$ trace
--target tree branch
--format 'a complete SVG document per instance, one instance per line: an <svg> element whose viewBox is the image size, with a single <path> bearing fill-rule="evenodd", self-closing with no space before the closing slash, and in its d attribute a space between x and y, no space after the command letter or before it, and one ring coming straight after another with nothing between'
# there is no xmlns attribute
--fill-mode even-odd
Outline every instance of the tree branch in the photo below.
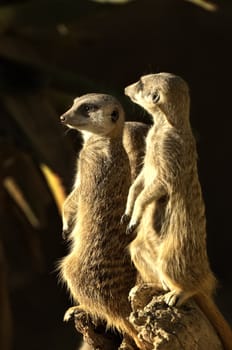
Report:
<svg viewBox="0 0 232 350"><path fill-rule="evenodd" d="M130 294L130 300L132 308L132 312L130 316L130 321L138 332L140 339L144 340L144 343L149 345L147 349L160 350L203 350L207 349L214 350L223 350L221 343L212 325L193 300L191 300L181 307L168 307L164 301L164 292L158 291L147 284L142 284L133 288ZM119 334L105 330L105 324L101 323L96 324L85 314L80 314L75 317L75 325L77 330L83 334L84 342L80 350L135 350L128 337L124 337L122 344L120 345L121 340Z"/></svg>

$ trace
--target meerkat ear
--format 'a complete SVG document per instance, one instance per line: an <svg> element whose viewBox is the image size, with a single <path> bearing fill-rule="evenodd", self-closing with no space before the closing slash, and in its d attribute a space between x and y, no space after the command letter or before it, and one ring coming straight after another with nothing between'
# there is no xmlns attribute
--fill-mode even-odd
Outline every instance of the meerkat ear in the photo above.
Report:
<svg viewBox="0 0 232 350"><path fill-rule="evenodd" d="M119 116L119 111L117 110L113 110L113 112L111 114L111 119L113 123L114 121L114 123L118 120Z"/></svg>

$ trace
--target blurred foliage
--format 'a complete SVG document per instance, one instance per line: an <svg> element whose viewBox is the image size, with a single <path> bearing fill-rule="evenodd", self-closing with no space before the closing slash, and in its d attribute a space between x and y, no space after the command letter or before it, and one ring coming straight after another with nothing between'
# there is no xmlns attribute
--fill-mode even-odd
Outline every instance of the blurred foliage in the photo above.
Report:
<svg viewBox="0 0 232 350"><path fill-rule="evenodd" d="M4 2L0 9L0 78L1 124L0 128L2 191L6 192L20 209L20 213L34 228L45 225L46 207L44 202L55 201L59 211L65 196L65 189L69 189L70 183L71 166L75 154L71 137L65 137L65 131L59 123L58 115L71 103L74 95L93 89L99 89L99 85L85 77L76 74L69 68L69 53L75 50L82 35L71 29L79 20L85 18L92 13L96 13L105 9L110 12L111 7L98 4L91 1L59 0L19 1ZM76 144L80 145L79 138Z"/></svg>
<svg viewBox="0 0 232 350"><path fill-rule="evenodd" d="M73 138L65 135L65 131L60 125L58 116L71 102L74 95L94 86L94 84L83 77L77 76L63 67L56 65L51 50L56 46L56 55L60 55L72 47L75 38L66 35L67 29L65 23L72 23L88 13L96 10L97 5L86 1L5 1L0 8L0 109L1 116L0 135L0 217L1 221L0 250L0 305L1 311L0 334L0 349L6 350L11 348L12 318L14 324L16 315L12 316L11 293L20 292L33 285L36 277L54 269L54 263L59 255L59 242L61 229L60 222L57 218L66 194L70 187L72 170L75 153ZM77 136L76 146L80 147L80 140ZM66 66L68 68L68 56Z"/></svg>
<svg viewBox="0 0 232 350"><path fill-rule="evenodd" d="M201 7L206 10L211 11L215 11L219 8L218 7L215 3L209 1L203 0L185 0L191 2L196 5Z"/></svg>

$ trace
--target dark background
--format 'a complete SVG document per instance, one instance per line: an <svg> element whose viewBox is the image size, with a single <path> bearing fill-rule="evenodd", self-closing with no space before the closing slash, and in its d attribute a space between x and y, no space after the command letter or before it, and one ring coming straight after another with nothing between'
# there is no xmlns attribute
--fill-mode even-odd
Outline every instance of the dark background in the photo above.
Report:
<svg viewBox="0 0 232 350"><path fill-rule="evenodd" d="M0 218L1 222L0 239L0 350L10 350L7 340L11 339L12 349L20 350L55 349L75 349L78 338L73 326L63 324L62 319L65 309L71 304L68 295L58 280L56 266L59 259L66 254L67 248L61 238L60 208L64 195L70 191L73 180L75 164L75 155L80 146L80 139L77 133L63 129L59 122L59 115L69 107L74 96L90 92L104 92L116 95L125 107L128 120L149 121L143 111L130 103L123 95L124 87L138 79L140 75L165 71L179 74L189 83L191 94L191 122L197 141L199 157L199 173L206 205L208 237L208 251L212 267L219 281L217 301L228 320L232 323L231 224L231 116L232 8L231 0L218 1L218 11L210 11L183 0L139 0L124 4L101 4L83 0L63 0L35 1L0 1Z"/></svg>

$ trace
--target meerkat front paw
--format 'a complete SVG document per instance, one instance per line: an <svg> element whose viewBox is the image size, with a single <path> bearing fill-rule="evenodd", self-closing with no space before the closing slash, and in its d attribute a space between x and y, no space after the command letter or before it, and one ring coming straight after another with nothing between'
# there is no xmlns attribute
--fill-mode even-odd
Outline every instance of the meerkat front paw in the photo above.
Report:
<svg viewBox="0 0 232 350"><path fill-rule="evenodd" d="M67 220L66 221L65 217L63 217L63 222L62 233L62 237L63 239L67 239L68 236L71 230L70 231L70 227Z"/></svg>
<svg viewBox="0 0 232 350"><path fill-rule="evenodd" d="M134 233L134 232L138 226L140 224L137 222L130 221L129 225L128 225L126 230L126 234L129 234L127 235Z"/></svg>
<svg viewBox="0 0 232 350"><path fill-rule="evenodd" d="M65 241L66 240L71 232L71 231L68 227L67 229L63 229L62 233L62 237Z"/></svg>
<svg viewBox="0 0 232 350"><path fill-rule="evenodd" d="M130 234L134 232L138 225L136 222L134 224L133 221L131 219L130 215L129 215L125 213L121 218L120 224L121 223L122 225L126 224L128 225L126 229L126 234Z"/></svg>
<svg viewBox="0 0 232 350"><path fill-rule="evenodd" d="M120 223L121 225L128 224L129 223L131 218L130 219L130 215L129 215L125 213L124 213L121 218Z"/></svg>
<svg viewBox="0 0 232 350"><path fill-rule="evenodd" d="M73 319L79 314L81 313L85 313L85 311L79 306L75 306L71 307L65 312L63 320L64 322L68 322Z"/></svg>

